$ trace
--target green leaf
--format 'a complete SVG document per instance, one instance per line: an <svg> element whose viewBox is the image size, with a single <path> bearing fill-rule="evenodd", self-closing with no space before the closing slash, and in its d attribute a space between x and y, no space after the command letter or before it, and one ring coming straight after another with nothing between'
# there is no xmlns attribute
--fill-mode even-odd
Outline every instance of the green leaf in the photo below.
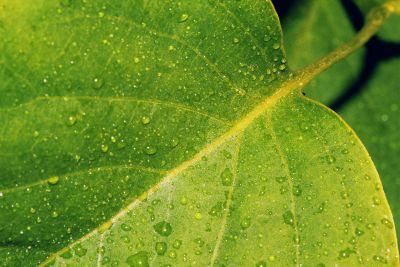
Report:
<svg viewBox="0 0 400 267"><path fill-rule="evenodd" d="M387 61L381 62L363 87L361 93L356 95L341 106L338 112L355 130L368 149L380 173L396 224L400 224L400 180L398 176L400 169L398 162L400 136L398 132L400 125L399 117L398 88L397 74L400 67L400 59L393 58ZM343 25L339 28L330 20L321 17L310 21L310 15L319 14L330 9L324 15L339 18L339 21L346 20L346 15L338 1L322 2L304 1L302 7L306 7L312 4L312 8L302 8L302 12L293 12L283 23L288 29L288 34L285 34L287 46L288 57L292 65L299 67L304 63L309 63L316 59L312 56L316 53L325 53L337 45L334 39L326 38L321 32L336 36L353 34L352 27ZM307 94L327 104L333 103L336 98L331 95L338 95L355 80L353 66L359 66L363 64L363 58L356 54L346 59L320 76L305 89ZM310 36L315 38L311 41L306 39L295 47L290 45L304 34L299 34L299 30L305 31ZM395 31L397 27L390 20L384 23L384 29ZM338 77L343 84L334 88L334 77ZM296 55L297 50L303 51L301 61ZM327 88L327 90L318 90L321 88ZM345 41L348 36L340 40Z"/></svg>
<svg viewBox="0 0 400 267"><path fill-rule="evenodd" d="M400 16L391 16L385 23L382 27L378 33L378 36L384 39L385 40L395 42L399 42L400 40L400 36L398 33L398 28L400 24ZM384 4L390 1L386 0L354 0L356 4L360 7L362 11L366 14L372 9L377 6ZM393 0L390 2L396 3L400 6L400 1L398 0Z"/></svg>
<svg viewBox="0 0 400 267"><path fill-rule="evenodd" d="M64 0L57 2L38 0L27 1L4 0L0 14L1 109L0 168L0 256L5 266L65 265L92 266L107 264L131 266L188 265L263 266L267 264L304 266L315 265L398 264L398 252L392 217L375 168L362 144L340 117L320 104L302 96L298 90L307 77L293 75L286 66L278 19L270 2L262 1L104 1L100 2Z"/></svg>

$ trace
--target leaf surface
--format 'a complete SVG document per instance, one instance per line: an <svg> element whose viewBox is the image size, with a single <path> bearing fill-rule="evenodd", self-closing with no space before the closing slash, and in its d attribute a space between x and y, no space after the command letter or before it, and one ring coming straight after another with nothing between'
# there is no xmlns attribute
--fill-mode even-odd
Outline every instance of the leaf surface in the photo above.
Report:
<svg viewBox="0 0 400 267"><path fill-rule="evenodd" d="M165 1L159 2L135 1L108 1L96 2L64 0L58 2L39 1L10 1L2 3L0 57L2 63L0 113L1 132L0 183L1 258L6 266L60 265L89 266L108 264L127 266L190 265L263 266L267 263L278 265L342 265L398 263L398 257L393 222L376 170L365 149L353 132L335 113L294 91L302 81L293 78L286 65L278 19L271 3L264 1Z"/></svg>
<svg viewBox="0 0 400 267"><path fill-rule="evenodd" d="M370 152L381 176L386 194L393 212L396 224L400 223L400 194L400 181L398 177L400 170L398 161L400 137L398 130L400 126L398 118L399 114L399 89L397 75L400 64L399 58L393 58L379 62L375 70L370 74L366 83L360 84L360 92L341 105L337 111L355 130ZM338 30L344 35L353 33L350 26L337 28L331 21L320 18L310 22L310 16L328 10L332 11L330 16L345 19L345 13L338 0L331 2L323 2L313 3L315 9L305 9L301 12L288 16L287 20L283 22L288 28L288 32L285 36L287 45L288 58L293 66L300 68L302 64L311 63L314 59L313 54L328 52L323 48L337 46L335 40L323 37L319 32L335 32L335 36L339 35ZM341 95L343 89L355 82L357 77L353 77L351 66L365 64L366 58L354 56L348 58L319 77L311 84L305 88L305 92L312 97L326 104L335 103L335 97L330 96L335 94ZM295 47L290 45L302 35L298 34L300 29L315 37L314 41L305 40ZM346 80L340 88L332 86L334 84L330 77ZM385 29L396 29L391 19L384 24ZM298 49L303 51L301 61L295 54ZM372 49L369 53L377 54ZM317 90L320 88L327 88L327 90ZM380 47L385 48L384 43ZM313 1L303 1L307 3Z"/></svg>

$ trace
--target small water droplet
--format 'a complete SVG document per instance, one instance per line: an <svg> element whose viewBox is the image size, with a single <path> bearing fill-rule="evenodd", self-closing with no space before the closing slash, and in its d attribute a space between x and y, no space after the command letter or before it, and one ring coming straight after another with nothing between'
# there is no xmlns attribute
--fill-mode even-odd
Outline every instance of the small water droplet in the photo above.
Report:
<svg viewBox="0 0 400 267"><path fill-rule="evenodd" d="M177 146L178 146L179 142L179 139L177 138L173 138L171 141L171 147L174 148Z"/></svg>
<svg viewBox="0 0 400 267"><path fill-rule="evenodd" d="M286 182L288 178L285 176L279 176L281 177L276 177L275 179L278 183L282 183Z"/></svg>
<svg viewBox="0 0 400 267"><path fill-rule="evenodd" d="M240 224L242 229L244 230L248 229L251 225L251 221L250 218L246 218L240 222L242 223Z"/></svg>
<svg viewBox="0 0 400 267"><path fill-rule="evenodd" d="M173 243L173 248L178 249L181 247L182 243L182 241L180 240L175 240Z"/></svg>
<svg viewBox="0 0 400 267"><path fill-rule="evenodd" d="M139 252L130 256L126 259L126 262L129 266L134 267L147 267L151 266L149 264L148 253L144 251L139 251Z"/></svg>
<svg viewBox="0 0 400 267"><path fill-rule="evenodd" d="M101 150L104 154L105 153L107 152L109 148L107 144L102 144L101 146Z"/></svg>
<svg viewBox="0 0 400 267"><path fill-rule="evenodd" d="M100 78L97 78L97 77L93 79L93 88L97 89L101 89L99 88L103 87L104 83L104 80Z"/></svg>
<svg viewBox="0 0 400 267"><path fill-rule="evenodd" d="M86 255L87 251L87 249L83 248L81 244L79 244L74 247L74 251L75 255L80 256L78 257L82 257Z"/></svg>
<svg viewBox="0 0 400 267"><path fill-rule="evenodd" d="M282 215L284 222L284 223L289 225L294 226L294 216L292 212L288 210L289 211L287 211Z"/></svg>
<svg viewBox="0 0 400 267"><path fill-rule="evenodd" d="M374 261L380 262L386 264L387 262L387 260L383 257L378 255L374 255L373 258Z"/></svg>
<svg viewBox="0 0 400 267"><path fill-rule="evenodd" d="M157 242L155 246L156 253L159 255L164 255L166 253L167 249L167 243L165 242Z"/></svg>
<svg viewBox="0 0 400 267"><path fill-rule="evenodd" d="M52 211L51 216L52 218L56 218L60 215L56 212L58 211Z"/></svg>
<svg viewBox="0 0 400 267"><path fill-rule="evenodd" d="M56 185L59 181L60 180L59 176L52 176L54 177L50 177L47 181L49 185Z"/></svg>
<svg viewBox="0 0 400 267"><path fill-rule="evenodd" d="M180 21L181 23L187 21L189 17L189 15L185 13L181 15L179 19L179 23Z"/></svg>
<svg viewBox="0 0 400 267"><path fill-rule="evenodd" d="M131 230L131 226L130 226L127 224L123 223L121 226L121 229L124 231L130 231Z"/></svg>
<svg viewBox="0 0 400 267"><path fill-rule="evenodd" d="M202 214L200 212L196 212L194 217L196 218L194 219L201 220L202 218Z"/></svg>
<svg viewBox="0 0 400 267"><path fill-rule="evenodd" d="M157 149L155 147L151 146L146 146L145 149L145 153L148 155L153 155L157 153Z"/></svg>
<svg viewBox="0 0 400 267"><path fill-rule="evenodd" d="M138 57L134 57L134 63L137 64L141 61L140 60Z"/></svg>
<svg viewBox="0 0 400 267"><path fill-rule="evenodd" d="M230 186L232 184L233 178L233 174L229 168L227 168L221 173L220 177L222 181L222 184L225 186Z"/></svg>
<svg viewBox="0 0 400 267"><path fill-rule="evenodd" d="M238 44L240 41L240 39L236 37L233 39L233 43L236 44Z"/></svg>
<svg viewBox="0 0 400 267"><path fill-rule="evenodd" d="M383 224L390 229L393 229L393 223L386 218L383 218L381 221L382 225Z"/></svg>
<svg viewBox="0 0 400 267"><path fill-rule="evenodd" d="M167 237L168 236L172 233L172 225L169 223L165 221L161 221L153 226L154 229L159 235Z"/></svg>
<svg viewBox="0 0 400 267"><path fill-rule="evenodd" d="M142 124L144 125L148 125L151 121L150 117L146 116L143 116L141 120Z"/></svg>
<svg viewBox="0 0 400 267"><path fill-rule="evenodd" d="M76 124L77 120L78 119L74 116L69 116L67 121L67 125L70 126L72 126Z"/></svg>
<svg viewBox="0 0 400 267"><path fill-rule="evenodd" d="M267 265L268 264L264 261L260 261L256 263L256 267L266 267Z"/></svg>
<svg viewBox="0 0 400 267"><path fill-rule="evenodd" d="M280 43L277 42L273 44L273 48L274 50L278 50L280 47Z"/></svg>

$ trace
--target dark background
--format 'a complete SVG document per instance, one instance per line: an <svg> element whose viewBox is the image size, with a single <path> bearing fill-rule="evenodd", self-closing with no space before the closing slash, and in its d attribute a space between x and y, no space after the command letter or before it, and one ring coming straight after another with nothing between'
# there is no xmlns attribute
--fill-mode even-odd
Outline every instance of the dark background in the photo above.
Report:
<svg viewBox="0 0 400 267"><path fill-rule="evenodd" d="M366 45L366 53L364 57L364 62L363 67L358 76L346 90L334 102L329 104L330 108L336 111L339 111L341 107L345 105L349 100L358 95L367 83L370 77L372 77L377 68L378 65L383 62L400 56L400 44L382 40L378 36L373 36ZM355 30L359 31L364 23L364 16L355 4L350 0L341 0L341 3L344 7L350 19ZM292 9L297 5L303 4L301 0L272 0L273 3L282 22L283 23ZM323 1L321 0L313 0L316 1Z"/></svg>

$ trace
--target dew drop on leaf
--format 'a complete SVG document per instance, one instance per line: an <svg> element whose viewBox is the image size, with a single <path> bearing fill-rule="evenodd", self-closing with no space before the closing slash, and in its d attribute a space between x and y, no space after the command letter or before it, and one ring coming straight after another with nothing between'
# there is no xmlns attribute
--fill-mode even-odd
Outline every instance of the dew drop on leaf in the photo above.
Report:
<svg viewBox="0 0 400 267"><path fill-rule="evenodd" d="M148 155L153 155L157 153L157 149L155 147L151 146L146 146L145 149L145 153Z"/></svg>
<svg viewBox="0 0 400 267"><path fill-rule="evenodd" d="M289 225L294 226L294 216L292 212L288 210L289 211L287 211L282 215L283 217L284 223Z"/></svg>
<svg viewBox="0 0 400 267"><path fill-rule="evenodd" d="M68 125L71 126L75 125L77 121L77 118L74 116L69 116L67 122Z"/></svg>
<svg viewBox="0 0 400 267"><path fill-rule="evenodd" d="M182 243L182 241L180 240L175 240L173 243L173 248L178 249L181 247Z"/></svg>
<svg viewBox="0 0 400 267"><path fill-rule="evenodd" d="M165 221L161 221L153 226L154 229L159 235L167 237L168 236L172 233L172 225L169 223Z"/></svg>
<svg viewBox="0 0 400 267"><path fill-rule="evenodd" d="M285 176L278 176L280 177L276 177L275 180L279 183L283 183L287 181L287 177Z"/></svg>
<svg viewBox="0 0 400 267"><path fill-rule="evenodd" d="M97 77L93 79L93 88L95 89L99 89L103 87L104 83L103 79Z"/></svg>
<svg viewBox="0 0 400 267"><path fill-rule="evenodd" d="M393 225L391 221L390 222L387 218L383 218L381 221L381 223L387 227L387 228L392 229L393 229Z"/></svg>
<svg viewBox="0 0 400 267"><path fill-rule="evenodd" d="M105 153L107 152L109 148L107 144L102 144L101 146L101 150L104 154Z"/></svg>
<svg viewBox="0 0 400 267"><path fill-rule="evenodd" d="M47 181L49 185L56 185L59 181L60 180L59 176L52 176L54 177L50 177Z"/></svg>
<svg viewBox="0 0 400 267"><path fill-rule="evenodd" d="M267 265L268 264L264 261L260 261L256 263L256 267L266 267Z"/></svg>
<svg viewBox="0 0 400 267"><path fill-rule="evenodd" d="M86 255L87 251L86 247L85 249L81 244L79 244L74 247L74 251L75 255L80 256L78 257L82 257Z"/></svg>
<svg viewBox="0 0 400 267"><path fill-rule="evenodd" d="M129 266L134 267L149 267L149 264L148 253L144 251L139 251L139 252L130 256L126 259L126 262Z"/></svg>
<svg viewBox="0 0 400 267"><path fill-rule="evenodd" d="M251 220L248 218L246 218L242 220L240 225L243 230L244 230L248 229L251 225Z"/></svg>
<svg viewBox="0 0 400 267"><path fill-rule="evenodd" d="M155 246L156 253L159 255L164 255L166 253L167 249L167 243L165 242L157 242Z"/></svg>
<svg viewBox="0 0 400 267"><path fill-rule="evenodd" d="M233 175L230 169L228 168L227 168L221 173L220 177L221 177L222 184L225 186L230 186L232 183L233 179Z"/></svg>
<svg viewBox="0 0 400 267"><path fill-rule="evenodd" d="M144 125L148 125L151 121L150 117L146 116L143 116L141 120L142 124Z"/></svg>
<svg viewBox="0 0 400 267"><path fill-rule="evenodd" d="M181 15L179 19L179 23L180 21L181 23L187 21L189 17L189 15L185 13Z"/></svg>

